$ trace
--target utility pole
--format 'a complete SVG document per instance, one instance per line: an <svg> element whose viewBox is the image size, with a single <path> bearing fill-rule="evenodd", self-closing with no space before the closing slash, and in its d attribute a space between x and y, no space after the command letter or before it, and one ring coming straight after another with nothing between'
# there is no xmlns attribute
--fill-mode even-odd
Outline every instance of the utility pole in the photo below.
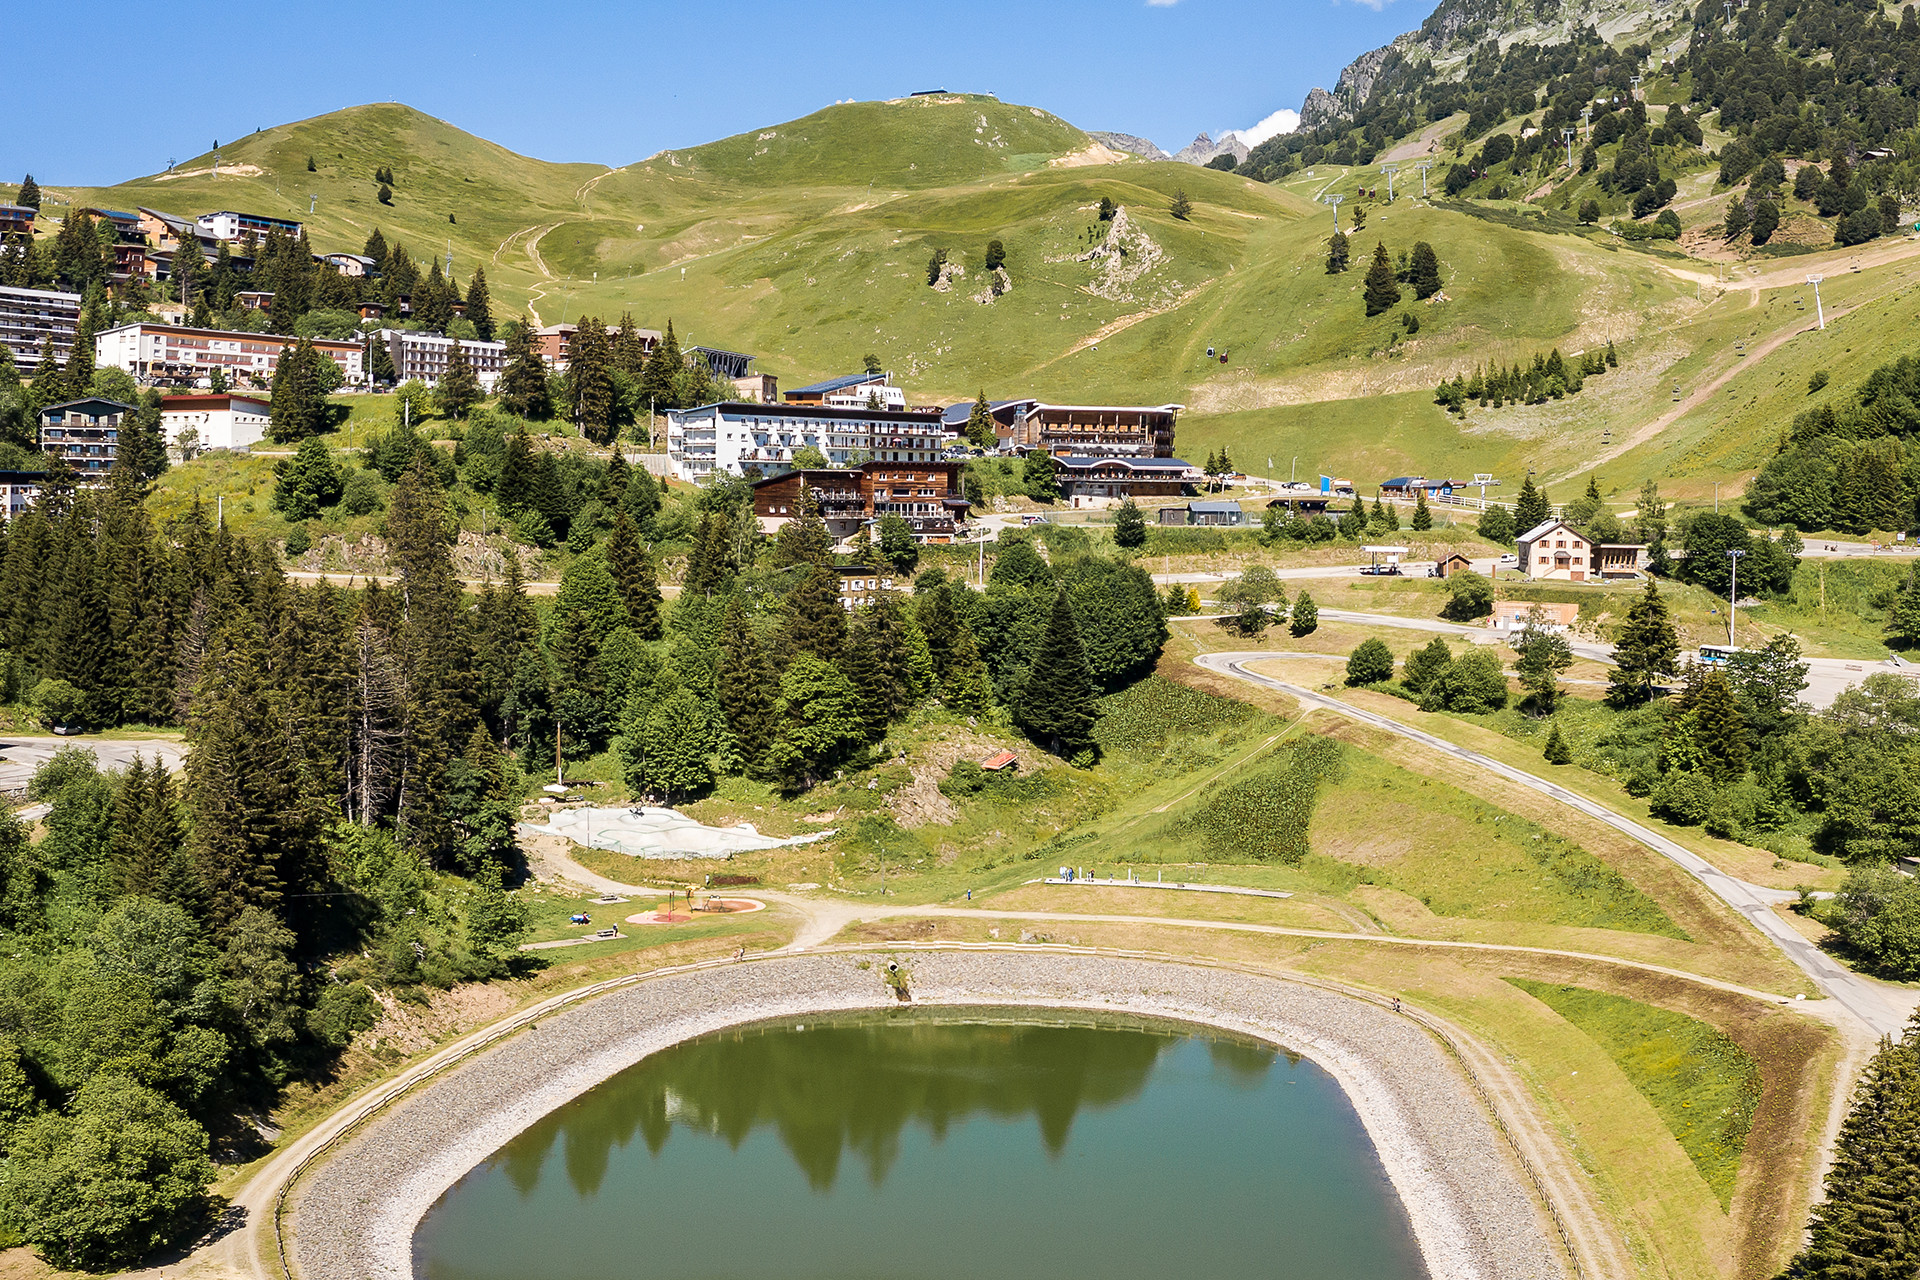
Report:
<svg viewBox="0 0 1920 1280"><path fill-rule="evenodd" d="M1731 549L1728 553L1730 561L1730 579L1728 625L1728 648L1735 648L1735 628L1737 612L1737 561L1747 552L1737 549Z"/></svg>
<svg viewBox="0 0 1920 1280"><path fill-rule="evenodd" d="M1732 0L1723 0L1723 9L1725 13L1725 19L1730 25L1731 19Z"/></svg>
<svg viewBox="0 0 1920 1280"><path fill-rule="evenodd" d="M1805 278L1809 284L1813 286L1816 299L1817 324L1819 329L1824 330L1824 313L1820 295L1819 286L1824 278L1822 275L1809 275Z"/></svg>
<svg viewBox="0 0 1920 1280"><path fill-rule="evenodd" d="M1591 145L1591 125L1592 107L1589 106L1583 109L1581 118L1585 127L1585 141Z"/></svg>
<svg viewBox="0 0 1920 1280"><path fill-rule="evenodd" d="M317 201L317 194L310 193L310 201L309 216L313 214Z"/></svg>
<svg viewBox="0 0 1920 1280"><path fill-rule="evenodd" d="M1630 95L1634 97L1638 97L1638 91L1644 77L1635 76L1630 78Z"/></svg>
<svg viewBox="0 0 1920 1280"><path fill-rule="evenodd" d="M1575 164L1571 148L1572 141L1578 131L1570 127L1562 127L1563 139L1567 152L1567 165L1570 171L1574 169Z"/></svg>
<svg viewBox="0 0 1920 1280"><path fill-rule="evenodd" d="M1389 204L1394 201L1394 182L1400 167L1396 162L1395 164L1383 164L1380 171L1386 176L1389 186Z"/></svg>
<svg viewBox="0 0 1920 1280"><path fill-rule="evenodd" d="M1413 166L1421 173L1422 191L1422 199L1428 198L1428 191L1427 182L1428 174L1433 165L1432 160L1425 160Z"/></svg>
<svg viewBox="0 0 1920 1280"><path fill-rule="evenodd" d="M1333 210L1334 230L1337 234L1340 230L1338 215L1338 205L1344 200L1344 196L1336 194L1325 197Z"/></svg>

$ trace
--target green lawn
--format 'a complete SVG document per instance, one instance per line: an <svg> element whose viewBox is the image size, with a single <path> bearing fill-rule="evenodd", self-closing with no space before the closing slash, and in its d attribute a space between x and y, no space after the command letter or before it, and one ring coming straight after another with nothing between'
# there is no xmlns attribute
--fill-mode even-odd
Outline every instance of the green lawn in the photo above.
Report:
<svg viewBox="0 0 1920 1280"><path fill-rule="evenodd" d="M1576 987L1507 978L1509 982L1541 1001L1598 1044L1651 1104L1725 1208L1730 1205L1749 1127L1761 1094L1759 1066L1727 1036L1704 1022L1630 999Z"/></svg>

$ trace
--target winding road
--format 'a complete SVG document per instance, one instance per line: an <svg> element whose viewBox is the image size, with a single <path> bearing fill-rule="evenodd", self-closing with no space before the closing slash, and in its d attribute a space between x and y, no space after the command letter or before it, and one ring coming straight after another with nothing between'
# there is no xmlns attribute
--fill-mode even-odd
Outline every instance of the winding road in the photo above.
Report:
<svg viewBox="0 0 1920 1280"><path fill-rule="evenodd" d="M1820 989L1877 1035L1898 1035L1912 1010L1910 1001L1899 999L1894 990L1847 970L1780 919L1773 909L1773 892L1734 878L1658 832L1550 781L1375 712L1368 711L1300 686L1248 670L1245 664L1271 656L1254 650L1198 655L1195 664L1232 678L1284 692L1304 705L1328 710L1417 743L1428 749L1503 777L1609 826L1680 866L1733 908L1779 948Z"/></svg>

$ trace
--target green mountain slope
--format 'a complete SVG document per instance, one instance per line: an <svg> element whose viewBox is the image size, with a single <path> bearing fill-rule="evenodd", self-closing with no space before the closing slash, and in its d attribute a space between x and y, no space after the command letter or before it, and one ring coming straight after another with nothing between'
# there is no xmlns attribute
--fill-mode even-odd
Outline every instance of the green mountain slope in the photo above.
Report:
<svg viewBox="0 0 1920 1280"><path fill-rule="evenodd" d="M752 352L789 387L879 358L919 402L1033 394L1060 400L1187 403L1180 449L1198 457L1223 444L1245 465L1337 472L1365 481L1406 472L1578 477L1598 465L1610 491L1651 475L1702 493L1759 465L1808 367L1827 369L1837 386L1859 380L1891 345L1914 295L1904 266L1875 267L1830 288L1864 303L1815 339L1798 339L1741 368L1732 341L1758 342L1799 318L1784 280L1720 297L1713 269L1672 246L1639 247L1515 202L1363 199L1378 171L1321 164L1271 183L1167 162L1095 163L1085 134L1040 110L974 97L840 105L795 121L615 168L553 164L517 155L400 105L359 106L224 144L218 178L207 155L117 187L57 192L77 202L195 212L230 206L308 220L315 250L357 250L374 225L422 258L451 251L459 277L485 263L498 307L549 322L591 314L677 328L683 340ZM1556 347L1570 355L1614 342L1624 364L1572 400L1448 415L1431 403L1434 384L1483 362L1520 363ZM1397 257L1419 240L1435 247L1445 280L1444 298L1365 318L1359 286L1376 242ZM1343 226L1364 206L1368 225L1352 235L1353 271L1326 274L1327 192L1344 193ZM1088 261L1108 233L1096 214L1103 197L1125 209L1126 256ZM1636 433L1729 369L1736 395L1715 391L1644 442ZM1011 290L985 303L982 257L990 239L1004 242ZM964 271L944 293L928 287L928 260L939 250ZM394 170L393 205L376 202L374 168ZM1188 221L1168 211L1178 190L1194 204Z"/></svg>

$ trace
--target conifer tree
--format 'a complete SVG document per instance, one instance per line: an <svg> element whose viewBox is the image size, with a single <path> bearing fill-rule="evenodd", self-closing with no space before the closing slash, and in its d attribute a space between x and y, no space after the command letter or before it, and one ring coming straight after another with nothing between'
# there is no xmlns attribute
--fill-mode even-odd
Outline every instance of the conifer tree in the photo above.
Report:
<svg viewBox="0 0 1920 1280"><path fill-rule="evenodd" d="M647 353L645 343L630 311L622 314L617 335L612 339L611 366L618 372L632 379L640 379L644 374Z"/></svg>
<svg viewBox="0 0 1920 1280"><path fill-rule="evenodd" d="M1718 784L1735 781L1745 774L1749 755L1748 730L1732 688L1720 672L1712 671L1705 675L1691 705L1695 742L1709 774Z"/></svg>
<svg viewBox="0 0 1920 1280"><path fill-rule="evenodd" d="M1617 706L1637 706L1651 698L1656 681L1674 674L1679 654L1678 640L1666 603L1661 597L1654 581L1649 578L1640 597L1630 607L1616 642L1614 657L1615 665L1610 675L1609 700Z"/></svg>
<svg viewBox="0 0 1920 1280"><path fill-rule="evenodd" d="M479 340L488 342L495 341L495 323L491 310L490 294L483 266L477 265L470 280L465 299L464 317L473 325Z"/></svg>
<svg viewBox="0 0 1920 1280"><path fill-rule="evenodd" d="M507 365L497 388L501 406L511 413L524 418L543 420L552 417L552 407L545 363L534 350L531 331L524 316L512 328L506 340L504 356Z"/></svg>
<svg viewBox="0 0 1920 1280"><path fill-rule="evenodd" d="M653 412L662 412L668 409L679 407L677 397L684 360L670 319L663 336L647 359L639 389L639 398L648 402Z"/></svg>
<svg viewBox="0 0 1920 1280"><path fill-rule="evenodd" d="M1291 608L1289 615L1289 630L1291 635L1298 637L1310 634L1317 629L1317 606L1307 591L1303 589Z"/></svg>
<svg viewBox="0 0 1920 1280"><path fill-rule="evenodd" d="M1328 241L1328 253L1326 261L1326 274L1339 274L1348 270L1350 263L1350 243L1348 237L1342 232L1336 229Z"/></svg>
<svg viewBox="0 0 1920 1280"><path fill-rule="evenodd" d="M853 686L857 696L856 706L868 738L876 741L884 736L889 720L889 677L879 661L872 627L866 618L857 615L849 627L847 643L838 668Z"/></svg>
<svg viewBox="0 0 1920 1280"><path fill-rule="evenodd" d="M976 715L986 712L991 703L991 682L972 631L963 622L957 629L950 650L947 668L941 687L942 700L949 709L959 714Z"/></svg>
<svg viewBox="0 0 1920 1280"><path fill-rule="evenodd" d="M383 339L377 330L367 334L364 364L368 377L376 384L392 387L397 381L397 373L387 341Z"/></svg>
<svg viewBox="0 0 1920 1280"><path fill-rule="evenodd" d="M606 545L607 566L619 587L630 625L639 638L652 641L662 637L660 613L662 599L655 570L649 556L639 545L632 520L626 509L616 508L612 530Z"/></svg>
<svg viewBox="0 0 1920 1280"><path fill-rule="evenodd" d="M787 597L783 611L782 656L787 664L800 654L810 654L829 663L839 659L846 642L846 612L839 595L839 575L833 570L820 565L808 570Z"/></svg>
<svg viewBox="0 0 1920 1280"><path fill-rule="evenodd" d="M747 774L758 775L777 729L775 710L779 692L778 675L756 635L738 596L729 596L721 619L715 693L728 733L733 754Z"/></svg>
<svg viewBox="0 0 1920 1280"><path fill-rule="evenodd" d="M301 338L292 347L284 349L275 370L271 391L269 437L277 443L298 442L322 429L326 410L325 396L321 389L318 361L326 358L315 349L310 339Z"/></svg>
<svg viewBox="0 0 1920 1280"><path fill-rule="evenodd" d="M1549 735L1543 749L1543 756L1547 764L1556 765L1563 765L1571 762L1572 756L1571 750L1562 733L1556 719L1551 726Z"/></svg>
<svg viewBox="0 0 1920 1280"><path fill-rule="evenodd" d="M611 442L614 434L614 387L612 379L611 354L604 325L595 317L583 317L572 342L568 377L573 396L570 417L585 437L594 443L604 445Z"/></svg>
<svg viewBox="0 0 1920 1280"><path fill-rule="evenodd" d="M472 407L483 399L485 394L479 382L465 348L465 344L457 338L450 341L446 367L442 372L435 392L436 408L444 416L456 419L463 418Z"/></svg>
<svg viewBox="0 0 1920 1280"><path fill-rule="evenodd" d="M1418 241L1412 251L1409 280L1417 300L1425 300L1437 294L1443 287L1437 256L1429 242Z"/></svg>
<svg viewBox="0 0 1920 1280"><path fill-rule="evenodd" d="M1367 316L1371 317L1383 313L1399 303L1401 296L1392 263L1383 242L1378 242L1364 282L1363 297Z"/></svg>
<svg viewBox="0 0 1920 1280"><path fill-rule="evenodd" d="M1117 546L1129 549L1136 549L1144 545L1147 535L1146 522L1139 508L1130 495L1116 510L1114 521L1114 541Z"/></svg>
<svg viewBox="0 0 1920 1280"><path fill-rule="evenodd" d="M47 334L42 341L33 375L31 389L32 395L31 408L35 411L67 399L65 383L51 334Z"/></svg>
<svg viewBox="0 0 1920 1280"><path fill-rule="evenodd" d="M1092 683L1078 629L1070 607L1066 589L1056 592L1046 628L1012 708L1014 719L1029 737L1056 755L1071 762L1093 749L1092 729L1097 717Z"/></svg>
<svg viewBox="0 0 1920 1280"><path fill-rule="evenodd" d="M41 191L30 172L25 177L19 189L14 203L20 206L32 208L38 210L42 203Z"/></svg>
<svg viewBox="0 0 1920 1280"><path fill-rule="evenodd" d="M1426 490L1422 488L1416 492L1416 504L1411 523L1411 528L1416 531L1429 531L1433 526L1432 515L1426 500Z"/></svg>
<svg viewBox="0 0 1920 1280"><path fill-rule="evenodd" d="M1544 491L1536 487L1530 474L1524 480L1516 502L1513 515L1516 533L1528 532L1551 519L1551 505Z"/></svg>
<svg viewBox="0 0 1920 1280"><path fill-rule="evenodd" d="M1192 202L1183 188L1179 188L1175 193L1170 202L1169 211L1174 218L1180 220L1189 220L1192 209Z"/></svg>
<svg viewBox="0 0 1920 1280"><path fill-rule="evenodd" d="M980 449L993 449L997 443L997 435L989 404L982 388L970 412L965 431L969 443Z"/></svg>

